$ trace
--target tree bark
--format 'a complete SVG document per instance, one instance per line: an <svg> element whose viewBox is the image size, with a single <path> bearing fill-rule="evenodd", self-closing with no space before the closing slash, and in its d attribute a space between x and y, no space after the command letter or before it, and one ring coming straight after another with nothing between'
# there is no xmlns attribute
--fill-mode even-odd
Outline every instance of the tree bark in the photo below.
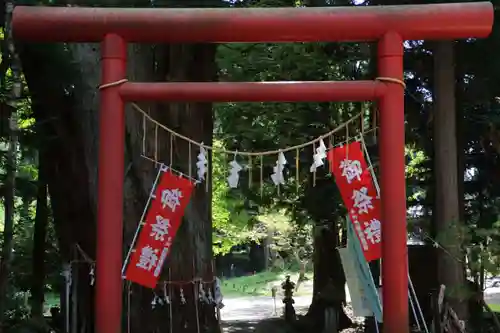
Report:
<svg viewBox="0 0 500 333"><path fill-rule="evenodd" d="M327 225L315 226L314 235L314 252L313 256L314 268L314 273L313 287L315 292L319 292L326 287L330 279L332 280L342 293L345 293L345 277L342 269L338 269L338 267L342 268L342 264L338 253L335 248L339 245L339 240L338 229L335 221L333 221Z"/></svg>
<svg viewBox="0 0 500 333"><path fill-rule="evenodd" d="M331 179L320 175L316 180L316 186L312 187L312 180L306 191L303 204L307 209L309 215L316 224L314 230L314 244L313 263L314 269L313 292L313 299L307 315L315 326L312 330L320 332L323 328L325 310L326 302L318 295L332 289L327 287L330 282L333 285L337 298L345 300L345 278L340 256L336 248L342 244L339 235L338 220L335 215L340 209L339 205L341 201ZM341 330L353 324L346 315L339 301L334 307L339 316L339 329ZM324 205L318 205L320 198L331 198L332 204L329 209L325 209ZM329 307L334 304L328 304Z"/></svg>
<svg viewBox="0 0 500 333"><path fill-rule="evenodd" d="M47 191L47 187L45 171L45 162L43 153L40 153L38 159L38 175L36 213L34 228L33 240L32 261L33 259L32 268L31 297L31 315L35 318L41 318L43 315L44 291L45 279L45 258L47 231L48 220ZM44 148L41 146L38 151L42 152Z"/></svg>
<svg viewBox="0 0 500 333"><path fill-rule="evenodd" d="M314 319L314 324L319 326L314 326L314 330L319 332L325 330L322 326L324 322L325 309L328 305L330 308L333 304L327 304L322 297L317 297L321 294L343 300L345 302L346 298L345 291L345 284L346 282L339 253L336 249L340 244L339 233L336 225L336 221L332 221L328 224L315 226L314 235L314 252L313 257L314 269L313 292L314 292L313 301L307 314ZM339 319L338 323L337 330L340 331L351 326L352 322L346 315L340 301L334 307ZM325 293L329 282L333 285L336 295L326 295Z"/></svg>
<svg viewBox="0 0 500 333"><path fill-rule="evenodd" d="M177 283L166 285L173 294L172 307L172 331L195 332L215 332L218 328L214 307L195 302L198 292L197 285L189 282L197 277L207 281L213 280L212 261L211 217L211 186L207 190L204 183L196 187L193 193L180 229L176 237L170 257L166 261L163 280L173 280ZM171 45L165 48L156 47L154 57L161 60L155 74L162 80L173 81L212 81L216 78L215 55L215 45ZM163 124L196 141L211 145L212 141L212 106L208 103L173 103L169 105L158 104L148 109L153 117ZM172 155L170 155L170 136L159 130L157 145L154 136L155 128L153 124L148 125L146 155L159 160L188 175L196 175L195 165L198 148L178 139L174 141ZM170 306L165 306L150 313L150 331L159 328L167 329L170 323L164 319L169 316ZM150 303L152 298L152 294L141 292L145 297L141 300L132 300L132 309L138 309ZM144 332L144 319L132 316L132 331ZM142 118L135 115L136 120L127 121L127 125L130 129L141 125ZM133 142L129 147L135 156L140 156L139 145L133 147ZM141 134L130 131L131 142L135 138L140 144ZM180 293L181 287L187 304L180 304ZM142 160L139 165L151 168L151 164ZM133 287L133 294L140 293L139 288ZM211 284L205 284L204 289L208 288ZM164 287L161 282L158 287ZM210 173L208 179L212 178Z"/></svg>
<svg viewBox="0 0 500 333"><path fill-rule="evenodd" d="M53 211L53 218L61 256L61 264L78 258L73 257L76 243L92 258L94 257L95 239L95 207L92 203L92 189L89 185L93 183L85 161L87 152L83 134L82 125L90 113L85 107L89 105L77 97L76 92L81 93L80 84L76 79L78 74L74 65L67 65L68 52L57 46L29 44L30 45L19 45L20 55L26 80L31 94L34 114L38 124L38 130L44 134L38 136L39 142L45 149L40 152L42 160L46 161L46 178ZM89 284L89 266L84 264L78 264L86 267L76 267L81 272L79 296L80 324L90 329L92 325L88 322L93 318L93 305L90 301L93 289ZM66 303L62 303L61 313L66 313Z"/></svg>
<svg viewBox="0 0 500 333"><path fill-rule="evenodd" d="M80 44L70 46L71 53L45 46L25 45L21 52L25 73L32 95L33 101L40 104L35 116L44 122L47 153L49 163L47 177L57 231L60 241L64 261L70 260L71 249L77 244L93 259L95 252L95 224L98 134L98 111L96 86L100 83L99 47L95 45ZM170 137L160 130L156 141L155 126L148 124L146 135L147 150L142 152L142 116L128 110L126 120L126 163L124 221L124 253L128 248L146 201L156 170L154 165L139 156L144 154L170 164L166 157L170 156ZM166 261L165 280L170 274L174 281L190 281L196 277L212 280L211 223L210 188L206 191L205 184L197 187L186 211L184 221L175 240L170 258ZM165 48L139 45L130 47L129 58L129 79L135 81L180 80L210 81L215 78L214 45L175 45ZM166 105L154 104L142 107L149 110L152 117L197 141L211 144L212 132L212 119L211 104L201 103L179 104ZM167 329L169 313L168 307L151 310L152 292L143 288L133 285L129 314L127 304L124 308L125 323L130 323L131 332L153 332L159 329ZM195 306L193 284L188 283L182 288L188 302L186 306L176 307L179 297L179 284L173 285L174 299L173 327L186 332L212 332L217 324L212 306ZM93 287L89 285L89 267L81 265L77 268L79 285L78 302L80 332L91 332L93 313ZM196 147L191 147L191 159L188 155L189 147L185 142L174 140L172 166L186 174L195 174ZM61 59L56 59L54 55L61 56L65 63L73 63L65 72L72 74L66 77L55 77L53 73L61 73Z"/></svg>
<svg viewBox="0 0 500 333"><path fill-rule="evenodd" d="M467 320L467 304L464 300L465 276L465 268L460 260L464 258L461 248L463 240L460 219L458 175L457 160L456 117L454 42L450 42L436 42L434 49L434 69L435 89L434 94L435 116L434 120L435 170L436 195L434 210L438 240L448 253L442 250L438 250L438 280L440 284L445 284L449 293L451 304L461 320Z"/></svg>

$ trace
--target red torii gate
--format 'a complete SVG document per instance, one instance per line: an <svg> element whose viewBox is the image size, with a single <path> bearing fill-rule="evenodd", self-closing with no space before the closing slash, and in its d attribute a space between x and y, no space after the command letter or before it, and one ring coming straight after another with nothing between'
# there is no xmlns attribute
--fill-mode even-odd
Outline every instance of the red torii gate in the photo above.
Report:
<svg viewBox="0 0 500 333"><path fill-rule="evenodd" d="M381 177L383 253L383 309L384 333L408 333L408 305L406 209L404 143L403 40L452 39L488 36L493 25L493 6L487 1L478 3L359 7L235 9L150 9L51 7L16 7L13 14L13 30L16 38L27 41L66 42L102 42L102 86L100 108L100 132L97 225L96 333L121 333L122 289L122 238L115 235L121 235L123 214L124 144L124 103L128 101L289 101L378 101L380 106L380 157ZM208 83L135 83L126 81L126 43L221 42L300 42L333 41L378 41L378 58L379 80L340 82Z"/></svg>

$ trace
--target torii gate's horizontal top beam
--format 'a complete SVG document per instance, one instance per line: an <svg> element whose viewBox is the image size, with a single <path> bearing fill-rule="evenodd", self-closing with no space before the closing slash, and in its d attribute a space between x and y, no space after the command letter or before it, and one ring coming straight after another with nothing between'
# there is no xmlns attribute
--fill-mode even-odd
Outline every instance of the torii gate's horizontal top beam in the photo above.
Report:
<svg viewBox="0 0 500 333"><path fill-rule="evenodd" d="M106 33L117 33L129 42L159 43L164 42L264 42L365 41L376 40L389 31L398 32L405 40L420 39L456 39L474 37L485 37L490 33L493 22L493 6L488 2L390 6L331 7L321 8L226 8L210 9L120 8L48 7L16 7L13 14L13 30L15 37L22 40L60 42L100 42Z"/></svg>

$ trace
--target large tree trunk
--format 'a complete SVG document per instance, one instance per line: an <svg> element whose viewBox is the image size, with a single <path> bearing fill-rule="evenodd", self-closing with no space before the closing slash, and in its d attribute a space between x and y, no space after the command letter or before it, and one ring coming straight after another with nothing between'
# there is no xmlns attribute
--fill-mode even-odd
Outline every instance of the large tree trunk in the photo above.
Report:
<svg viewBox="0 0 500 333"><path fill-rule="evenodd" d="M324 326L325 320L324 316L326 307L334 307L339 319L336 330L340 331L351 326L352 322L346 315L342 306L341 299L344 303L346 299L345 290L345 284L346 282L339 253L336 249L340 244L338 230L335 220L325 225L317 225L314 229L314 247L313 264L314 262L313 300L307 315L314 319L314 331L321 332L326 329ZM340 301L331 303L325 301L323 297L335 298ZM333 289L327 287L330 283ZM332 294L332 290L336 291Z"/></svg>
<svg viewBox="0 0 500 333"><path fill-rule="evenodd" d="M340 257L336 249L339 245L339 236L338 229L336 225L337 221L332 221L325 225L317 225L314 229L314 253L313 255L314 271L313 289L317 292L319 292L326 287L329 281L332 280L342 293L345 293L345 277L343 273Z"/></svg>
<svg viewBox="0 0 500 333"><path fill-rule="evenodd" d="M187 332L211 332L217 329L213 306L203 306L194 300L198 293L197 285L189 282L198 277L208 281L213 279L212 265L211 214L211 188L206 189L205 184L200 184L195 190L186 211L183 223L176 237L171 255L167 260L163 280L176 281L166 285L168 293L172 292L172 324L164 319L169 316L170 306L159 307L153 311L148 310L154 294L135 285L132 293L131 314L143 313L139 316L135 315L131 318L132 332L150 332L160 329L167 331L171 325L174 332L180 331ZM178 139L173 140L172 161L169 161L171 136L159 129L157 143L155 143L155 124L148 124L146 151L141 152L142 140L142 116L130 112L127 121L130 143L128 147L137 161L132 164L132 173L143 173L147 170L154 174L154 165L139 157L143 153L151 158L161 161L186 174L196 175L195 165L198 148ZM160 61L155 73L156 79L172 81L212 81L215 77L215 45L172 45L164 48L157 47L153 53L154 57ZM169 105L159 105L143 106L154 118L178 132L195 140L210 145L212 141L212 115L211 104L203 103L173 103ZM144 200L136 208L136 219L129 224L135 227L144 204ZM186 299L186 305L180 304L180 294L181 288ZM151 182L141 189L144 198ZM128 191L126 201L133 200ZM134 64L141 69L141 62ZM159 289L163 288L164 283L159 283ZM145 325L144 316L149 319ZM205 290L210 284L204 284ZM127 240L131 240L131 232Z"/></svg>
<svg viewBox="0 0 500 333"><path fill-rule="evenodd" d="M465 284L465 268L460 260L464 258L461 248L463 238L461 234L458 179L457 156L456 121L454 41L449 42L436 42L434 49L434 90L435 116L434 120L435 170L436 195L434 209L436 228L438 235L438 240L447 252L438 249L438 280L440 284L445 284L450 292L449 296L452 306L462 320L467 320L467 303L463 300Z"/></svg>
<svg viewBox="0 0 500 333"><path fill-rule="evenodd" d="M31 299L31 315L35 318L41 318L43 315L44 291L45 281L45 258L47 231L48 219L47 188L45 166L46 161L43 159L44 155L39 153L38 172L36 212L33 237L32 266ZM42 152L44 147L40 146L39 151Z"/></svg>
<svg viewBox="0 0 500 333"><path fill-rule="evenodd" d="M93 183L87 168L85 142L81 126L83 117L91 113L83 107L91 105L83 103L79 105L78 97L70 75L79 75L70 65L61 72L61 63L65 63L67 54L58 47L43 45L21 45L20 56L32 99L34 113L38 123L39 143L46 149L40 150L40 160L45 161L46 179L50 195L55 227L63 263L76 259L82 260L73 256L76 243L93 259L95 251L95 209L91 195L95 191L88 185ZM92 326L93 306L91 302L93 289L89 283L89 265L81 263L74 267L82 275L78 278L80 288L78 298L80 315L79 326L87 328L87 333ZM63 307L61 313L67 313ZM91 135L86 140L92 140Z"/></svg>
<svg viewBox="0 0 500 333"><path fill-rule="evenodd" d="M57 77L53 73L61 73L61 61L68 63L69 52L62 53L54 48L43 46L24 46L21 54L27 79L34 103L38 104L36 117L45 120L48 158L51 162L48 168L48 182L57 229L61 242L61 250L67 262L72 248L77 244L92 258L95 253L95 226L98 132L98 120L97 89L100 73L98 45L71 45L72 66L65 71L70 77ZM142 153L142 116L127 110L126 162L124 221L124 254L129 247L157 170L155 165L139 157L143 153L152 157L156 154L159 160L169 163L165 158L170 156L170 138L159 130L157 144L154 126L148 126L146 137L148 150ZM184 222L176 238L171 255L167 262L164 276L167 280L169 270L173 281L190 281L196 277L212 280L210 189L201 184L195 191L185 214ZM166 48L143 46L132 46L129 53L129 79L134 81L173 80L190 80L203 81L215 79L214 55L215 47L211 45L176 45ZM210 145L212 136L212 113L210 104L190 104L151 105L147 108L154 118L179 132ZM168 306L151 311L152 291L133 285L130 297L130 313L127 314L128 304L124 305L124 316L131 317L123 322L130 323L131 332L153 332L159 329L167 330L169 326L169 311ZM172 285L174 291L173 329L187 332L212 331L216 325L213 307L195 306L193 284L187 283L182 287L188 303L184 306L175 306L179 301L179 284ZM93 327L93 288L89 283L89 265L78 265L78 284L79 332L91 332ZM188 146L179 140L174 140L172 166L188 174ZM191 147L191 161L196 161L197 148Z"/></svg>
<svg viewBox="0 0 500 333"><path fill-rule="evenodd" d="M317 179L315 188L311 186L306 193L308 207L308 211L312 218L316 223L314 230L314 250L313 259L314 269L313 292L314 293L313 300L308 312L307 316L312 319L314 325L313 330L320 332L324 329L324 321L325 307L329 307L333 306L339 317L337 330L339 331L350 326L352 322L346 315L340 301L333 304L329 302L325 302L324 296L345 301L345 277L339 253L336 248L342 245L339 235L338 222L332 214L331 210L325 210L323 206L319 206L313 203L321 198L333 197L331 190L333 185L330 178L323 177Z"/></svg>

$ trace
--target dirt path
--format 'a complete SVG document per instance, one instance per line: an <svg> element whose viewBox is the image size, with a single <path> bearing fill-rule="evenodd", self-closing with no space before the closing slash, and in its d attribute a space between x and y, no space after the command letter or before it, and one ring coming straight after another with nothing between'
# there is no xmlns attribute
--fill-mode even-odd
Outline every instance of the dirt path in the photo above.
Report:
<svg viewBox="0 0 500 333"><path fill-rule="evenodd" d="M272 297L266 296L254 296L230 298L225 298L223 302L225 306L221 311L222 324L224 333L282 333L287 331L281 318L284 306L282 302L282 296L280 292L275 301ZM294 296L294 308L298 314L302 314L306 313L312 300L312 282L308 281L301 286L298 293L298 296ZM350 298L347 291L347 301L350 302Z"/></svg>
<svg viewBox="0 0 500 333"><path fill-rule="evenodd" d="M255 296L253 297L245 297L225 299L224 302L225 307L221 311L221 316L223 324L223 333L248 333L252 332L259 333L281 333L280 327L284 326L280 318L283 312L283 304L280 296L276 301L276 306L273 298L265 296ZM294 298L296 311L305 312L311 303L312 296L299 296Z"/></svg>
<svg viewBox="0 0 500 333"><path fill-rule="evenodd" d="M276 309L273 297L261 296L256 296L254 297L247 297L227 299L223 302L225 306L221 311L221 317L223 321L228 322L247 320L254 321L278 317L283 313L283 304L281 298L276 298ZM297 309L303 308L307 309L311 302L311 296L300 296L298 297L294 297L295 302L294 307Z"/></svg>

